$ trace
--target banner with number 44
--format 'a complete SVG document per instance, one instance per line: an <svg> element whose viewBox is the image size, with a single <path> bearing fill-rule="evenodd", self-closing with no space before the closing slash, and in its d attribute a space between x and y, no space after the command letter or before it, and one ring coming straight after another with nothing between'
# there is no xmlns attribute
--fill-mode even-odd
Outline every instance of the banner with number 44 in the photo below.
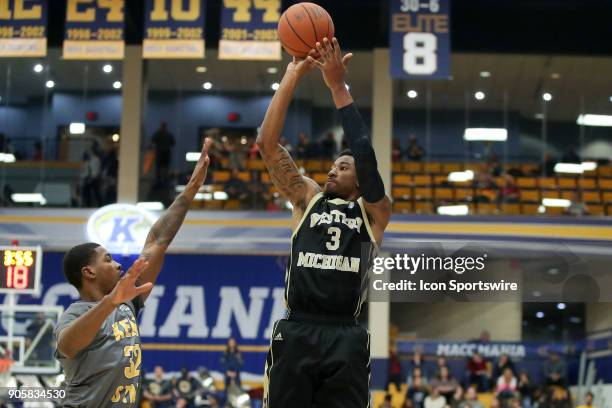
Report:
<svg viewBox="0 0 612 408"><path fill-rule="evenodd" d="M392 78L429 79L449 79L451 75L450 64L450 0L391 0L390 30L391 74Z"/></svg>

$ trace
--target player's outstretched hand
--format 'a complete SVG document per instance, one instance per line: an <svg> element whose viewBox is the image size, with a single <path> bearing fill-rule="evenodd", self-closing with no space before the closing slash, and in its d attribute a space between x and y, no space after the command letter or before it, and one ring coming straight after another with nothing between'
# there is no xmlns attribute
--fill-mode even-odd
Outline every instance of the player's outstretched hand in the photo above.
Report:
<svg viewBox="0 0 612 408"><path fill-rule="evenodd" d="M334 37L331 41L325 37L322 43L317 42L316 46L316 50L320 57L316 60L312 54L306 57L321 70L325 83L331 91L346 87L345 79L349 62L353 55L351 52L343 56L337 39Z"/></svg>
<svg viewBox="0 0 612 408"><path fill-rule="evenodd" d="M137 287L137 279L146 268L148 267L149 263L140 257L119 280L109 295L108 295L113 305L117 306L125 302L129 301L142 294L151 290L154 285L150 282L145 283Z"/></svg>
<svg viewBox="0 0 612 408"><path fill-rule="evenodd" d="M312 70L315 66L315 62L314 58L309 58L317 56L315 50L311 50L307 58L301 58L293 57L293 60L288 64L287 69L287 74L296 74L300 78L302 77Z"/></svg>
<svg viewBox="0 0 612 408"><path fill-rule="evenodd" d="M200 157L190 178L190 183L194 184L199 188L203 183L206 177L208 168L210 163L210 159L208 155L208 151L213 141L209 138L205 138L203 147L201 153Z"/></svg>

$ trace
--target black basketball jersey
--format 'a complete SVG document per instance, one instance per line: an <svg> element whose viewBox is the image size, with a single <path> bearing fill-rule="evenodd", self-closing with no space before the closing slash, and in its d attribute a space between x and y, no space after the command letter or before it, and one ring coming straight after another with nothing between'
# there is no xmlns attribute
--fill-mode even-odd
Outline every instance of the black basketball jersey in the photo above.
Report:
<svg viewBox="0 0 612 408"><path fill-rule="evenodd" d="M301 221L293 233L291 251L285 277L285 299L289 313L296 312L329 316L350 317L359 315L365 296L367 273L370 267L377 247L362 200L348 201L338 198L332 199L319 192L309 203Z"/></svg>

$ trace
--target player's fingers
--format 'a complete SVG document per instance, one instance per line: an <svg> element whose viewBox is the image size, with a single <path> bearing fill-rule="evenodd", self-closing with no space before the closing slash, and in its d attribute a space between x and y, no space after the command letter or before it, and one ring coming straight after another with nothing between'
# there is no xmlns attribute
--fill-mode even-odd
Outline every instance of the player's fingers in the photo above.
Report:
<svg viewBox="0 0 612 408"><path fill-rule="evenodd" d="M336 37L333 37L332 41L333 45L334 52L336 57L337 57L340 59L342 55L341 49L339 45L339 43Z"/></svg>
<svg viewBox="0 0 612 408"><path fill-rule="evenodd" d="M317 51L321 57L321 58L325 59L326 57L326 52L323 46L320 42L317 42L315 46Z"/></svg>
<svg viewBox="0 0 612 408"><path fill-rule="evenodd" d="M349 65L348 64L351 58L354 56L353 53L348 53L342 58L342 62L345 67Z"/></svg>
<svg viewBox="0 0 612 408"><path fill-rule="evenodd" d="M319 67L323 66L323 63L316 59L311 56L309 56L308 55L307 60L311 65Z"/></svg>
<svg viewBox="0 0 612 408"><path fill-rule="evenodd" d="M204 139L204 141L201 153L203 156L207 156L209 149L212 143L212 139L211 139L207 137L207 138Z"/></svg>
<svg viewBox="0 0 612 408"><path fill-rule="evenodd" d="M135 286L135 291L138 295L149 291L153 288L153 283L149 282L148 282L136 287Z"/></svg>
<svg viewBox="0 0 612 408"><path fill-rule="evenodd" d="M125 277L134 280L146 269L149 264L148 262L141 258L139 258L132 266L128 271Z"/></svg>
<svg viewBox="0 0 612 408"><path fill-rule="evenodd" d="M323 40L324 48L326 53L326 57L329 59L333 58L334 54L333 46L329 40L325 37Z"/></svg>

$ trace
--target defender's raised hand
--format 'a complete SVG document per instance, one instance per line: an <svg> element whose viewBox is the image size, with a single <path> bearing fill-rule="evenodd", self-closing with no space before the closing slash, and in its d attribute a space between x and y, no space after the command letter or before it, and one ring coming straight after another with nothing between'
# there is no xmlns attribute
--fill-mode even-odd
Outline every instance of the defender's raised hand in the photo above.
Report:
<svg viewBox="0 0 612 408"><path fill-rule="evenodd" d="M293 57L293 60L288 64L286 73L290 74L294 74L300 79L309 72L315 67L315 59L306 57L308 58L303 59L301 58ZM308 57L313 57L317 55L315 50L311 50Z"/></svg>
<svg viewBox="0 0 612 408"><path fill-rule="evenodd" d="M190 182L198 186L198 188L202 185L206 177L208 166L209 168L210 160L208 153L212 140L208 138L205 138L203 147L201 153L201 155L190 178Z"/></svg>
<svg viewBox="0 0 612 408"><path fill-rule="evenodd" d="M348 64L353 55L351 52L343 56L337 39L334 37L331 41L325 37L322 43L317 42L316 49L320 57L316 60L311 53L307 58L321 70L326 85L333 91L338 90L346 86L345 80Z"/></svg>
<svg viewBox="0 0 612 408"><path fill-rule="evenodd" d="M153 286L153 283L147 282L137 287L137 280L143 271L148 267L149 263L140 257L134 263L120 279L117 283L114 288L108 296L112 304L116 306L122 303L130 301L138 296L151 290Z"/></svg>

